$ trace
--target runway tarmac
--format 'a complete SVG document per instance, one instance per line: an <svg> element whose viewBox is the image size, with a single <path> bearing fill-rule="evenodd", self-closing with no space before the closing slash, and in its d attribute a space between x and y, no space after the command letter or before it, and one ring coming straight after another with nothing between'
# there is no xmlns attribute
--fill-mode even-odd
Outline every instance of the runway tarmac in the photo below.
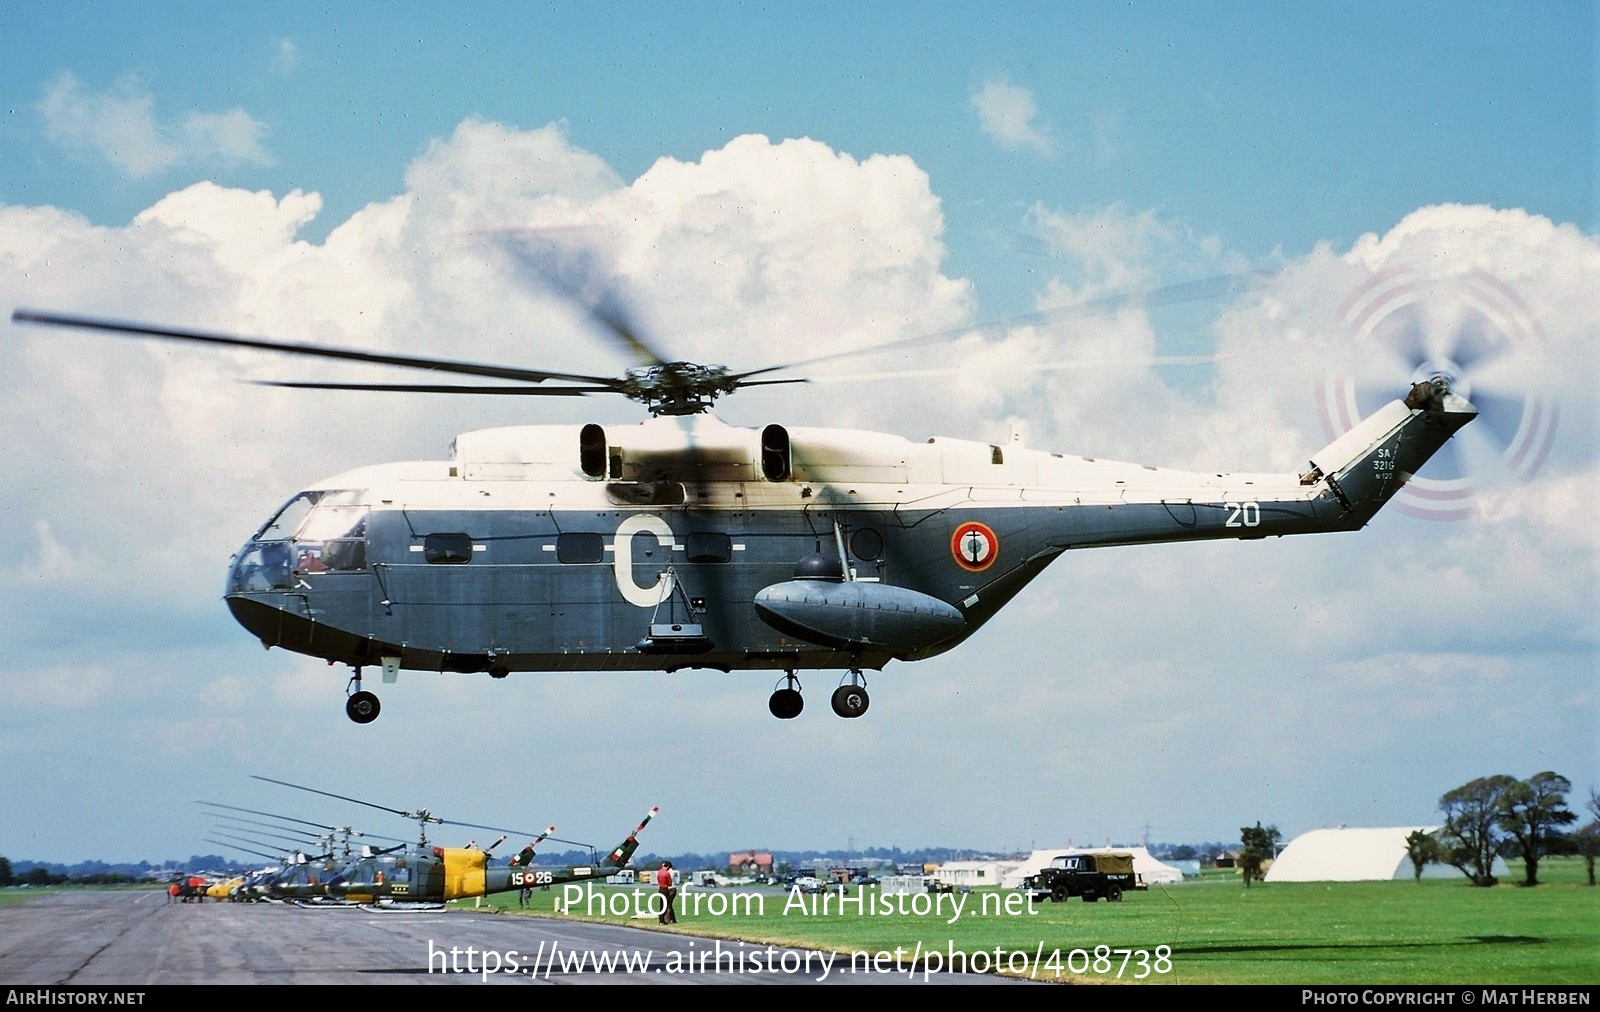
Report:
<svg viewBox="0 0 1600 1012"><path fill-rule="evenodd" d="M461 986L551 984L984 984L1022 986L1029 983L990 975L876 969L846 955L687 936L632 927L464 910L383 912L353 908L311 908L265 903L173 903L163 891L73 891L47 893L0 909L0 1003L16 989L68 986L133 991L147 986L292 984L301 985L448 984Z"/></svg>

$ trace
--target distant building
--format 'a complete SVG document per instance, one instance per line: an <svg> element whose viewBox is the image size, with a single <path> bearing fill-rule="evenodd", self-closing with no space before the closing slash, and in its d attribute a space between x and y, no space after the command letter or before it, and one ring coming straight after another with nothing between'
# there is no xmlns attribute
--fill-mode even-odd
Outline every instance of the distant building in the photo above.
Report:
<svg viewBox="0 0 1600 1012"><path fill-rule="evenodd" d="M1414 831L1434 833L1438 826L1411 826L1379 828L1337 828L1313 830L1296 837L1282 850L1265 875L1266 882L1374 881L1414 878L1415 869L1408 855L1406 840ZM1423 878L1458 878L1463 874L1454 867L1437 863L1424 864ZM1496 857L1492 869L1493 874L1504 877L1510 874L1504 859Z"/></svg>
<svg viewBox="0 0 1600 1012"><path fill-rule="evenodd" d="M774 860L772 852L765 852L745 851L732 853L728 855L727 867L736 873L752 875L759 874L771 874L773 870Z"/></svg>
<svg viewBox="0 0 1600 1012"><path fill-rule="evenodd" d="M982 860L978 861L952 861L943 863L932 870L929 876L937 881L958 887L962 886L979 887L999 887L1006 876L1017 864L1013 861Z"/></svg>

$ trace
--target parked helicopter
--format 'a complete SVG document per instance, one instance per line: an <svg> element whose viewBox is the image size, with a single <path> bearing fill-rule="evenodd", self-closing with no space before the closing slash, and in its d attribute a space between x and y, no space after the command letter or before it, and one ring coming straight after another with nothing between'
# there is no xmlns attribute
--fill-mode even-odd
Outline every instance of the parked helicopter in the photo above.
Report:
<svg viewBox="0 0 1600 1012"><path fill-rule="evenodd" d="M296 493L235 553L224 597L234 617L264 644L348 665L346 714L360 724L377 718L380 700L362 686L362 671L375 665L390 684L402 669L506 676L513 671L763 670L783 673L768 700L771 714L789 720L802 711L799 671L843 669L830 703L838 716L858 718L870 705L864 671L942 654L968 639L1061 554L1091 547L1359 530L1476 411L1446 367L1412 374L1391 400L1314 454L1298 474L1198 473L1026 449L1017 438L993 443L935 437L922 444L878 432L789 426L732 427L709 413L716 399L747 387L806 381L774 375L821 359L742 371L666 358L643 339L626 314L603 302L588 307L594 320L643 365L610 377L370 352L19 309L17 322L502 380L501 384L275 382L268 385L313 389L549 396L619 394L646 406L652 418L634 425L531 425L463 432L446 460L376 465L338 474Z"/></svg>
<svg viewBox="0 0 1600 1012"><path fill-rule="evenodd" d="M639 846L638 835L660 811L654 806L626 837L602 859L595 855L587 865L533 866L534 849L547 838L593 850L592 846L553 837L554 825L539 834L443 819L426 810L403 810L266 777L254 778L390 812L419 822L419 842L378 850L368 847L325 880L326 894L343 902L389 909L410 909L440 906L452 900L585 881L598 881L626 867ZM487 846L446 847L429 844L426 827L430 824L485 829L503 834ZM491 853L512 834L530 837L530 842L504 865L493 862Z"/></svg>
<svg viewBox="0 0 1600 1012"><path fill-rule="evenodd" d="M332 887L342 871L364 853L371 853L370 845L354 846L353 839L380 840L404 846L405 840L356 830L350 826L333 826L268 811L204 800L196 802L228 821L212 831L220 838L207 840L271 860L274 864L245 876L228 891L227 897L236 900L270 900L290 902L327 902L338 898ZM228 813L242 813L269 817L277 822L264 822Z"/></svg>

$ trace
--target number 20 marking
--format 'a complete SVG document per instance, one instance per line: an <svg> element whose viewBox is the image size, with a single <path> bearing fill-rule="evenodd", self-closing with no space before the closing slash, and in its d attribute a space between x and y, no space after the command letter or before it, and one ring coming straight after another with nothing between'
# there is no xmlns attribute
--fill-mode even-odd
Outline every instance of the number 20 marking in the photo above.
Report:
<svg viewBox="0 0 1600 1012"><path fill-rule="evenodd" d="M1260 508L1258 502L1248 501L1243 503L1225 502L1224 507L1229 511L1225 526L1229 528L1248 527L1254 527L1260 525Z"/></svg>

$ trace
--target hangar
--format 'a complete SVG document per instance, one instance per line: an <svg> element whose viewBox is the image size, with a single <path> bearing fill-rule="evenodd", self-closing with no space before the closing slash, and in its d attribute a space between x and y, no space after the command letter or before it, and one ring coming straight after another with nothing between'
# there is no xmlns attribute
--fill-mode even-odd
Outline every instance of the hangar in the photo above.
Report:
<svg viewBox="0 0 1600 1012"><path fill-rule="evenodd" d="M1342 827L1313 830L1296 837L1282 850L1265 873L1266 882L1308 882L1401 880L1414 878L1414 869L1407 853L1406 838L1415 831L1436 832L1439 826L1420 826L1373 828ZM1423 878L1458 878L1463 875L1457 868L1438 863L1424 865ZM1509 873L1504 860L1496 857L1493 869L1495 875L1505 877Z"/></svg>

